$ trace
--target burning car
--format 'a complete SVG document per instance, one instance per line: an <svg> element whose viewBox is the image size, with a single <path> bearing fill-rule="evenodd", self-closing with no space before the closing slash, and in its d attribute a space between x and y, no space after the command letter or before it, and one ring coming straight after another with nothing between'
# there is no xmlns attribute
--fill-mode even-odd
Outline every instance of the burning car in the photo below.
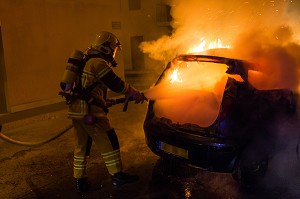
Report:
<svg viewBox="0 0 300 199"><path fill-rule="evenodd" d="M275 131L278 119L284 117L289 118L296 115L297 95L289 89L272 89L260 90L253 86L262 76L256 69L256 64L242 60L217 56L184 54L178 56L168 63L154 87L145 93L149 101L144 127L145 136L148 147L163 160L174 160L198 168L214 172L232 173L233 177L243 186L253 186L264 176L267 170L269 161L272 156L274 141L271 134Z"/></svg>

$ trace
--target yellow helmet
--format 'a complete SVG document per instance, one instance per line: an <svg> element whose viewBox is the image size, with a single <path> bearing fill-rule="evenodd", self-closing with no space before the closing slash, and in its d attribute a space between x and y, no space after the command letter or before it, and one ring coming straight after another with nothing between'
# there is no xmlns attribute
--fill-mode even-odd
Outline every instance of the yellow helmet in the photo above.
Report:
<svg viewBox="0 0 300 199"><path fill-rule="evenodd" d="M92 48L107 55L109 55L113 57L114 58L118 49L120 49L121 45L118 39L115 35L111 33L106 31L103 31L96 35L96 38L93 44L92 43Z"/></svg>

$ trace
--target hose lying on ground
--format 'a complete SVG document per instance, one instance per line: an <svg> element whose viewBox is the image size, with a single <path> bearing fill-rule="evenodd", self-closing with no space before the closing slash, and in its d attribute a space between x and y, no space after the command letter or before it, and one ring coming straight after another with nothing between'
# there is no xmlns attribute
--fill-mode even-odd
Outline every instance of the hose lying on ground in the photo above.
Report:
<svg viewBox="0 0 300 199"><path fill-rule="evenodd" d="M62 130L53 136L45 140L43 140L39 142L25 142L13 139L7 136L1 132L2 126L0 123L0 138L4 140L13 144L21 145L22 146L35 147L40 146L54 140L59 137L65 133L73 127L73 125L71 124L67 126ZM129 98L131 99L126 100L126 98L119 98L115 99L111 99L115 101L111 104L114 105L122 103L125 103L123 108L123 112L126 112L127 110L128 103L129 101L133 101L133 99ZM149 100L145 98L146 102L147 101ZM142 95L144 95L143 92Z"/></svg>
<svg viewBox="0 0 300 199"><path fill-rule="evenodd" d="M39 142L24 142L16 140L13 139L5 135L1 132L2 125L0 125L0 138L2 138L4 140L13 144L15 144L23 146L34 147L40 146L54 140L55 139L59 137L65 133L73 127L73 126L74 125L70 124L53 136L45 140L43 140Z"/></svg>

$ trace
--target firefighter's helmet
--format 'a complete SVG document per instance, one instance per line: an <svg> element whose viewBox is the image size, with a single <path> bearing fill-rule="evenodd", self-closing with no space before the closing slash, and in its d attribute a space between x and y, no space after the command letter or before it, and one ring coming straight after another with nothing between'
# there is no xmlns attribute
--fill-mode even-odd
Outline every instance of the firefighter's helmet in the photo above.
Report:
<svg viewBox="0 0 300 199"><path fill-rule="evenodd" d="M93 48L105 54L113 57L114 58L116 54L116 51L120 49L121 45L118 39L115 35L111 33L106 31L103 31L96 35L96 38L93 44L92 43L92 48Z"/></svg>

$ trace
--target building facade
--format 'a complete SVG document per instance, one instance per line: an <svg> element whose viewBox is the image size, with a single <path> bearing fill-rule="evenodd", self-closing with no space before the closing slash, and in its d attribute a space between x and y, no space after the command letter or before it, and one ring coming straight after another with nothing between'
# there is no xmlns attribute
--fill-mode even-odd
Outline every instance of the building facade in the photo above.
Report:
<svg viewBox="0 0 300 199"><path fill-rule="evenodd" d="M60 82L68 58L74 49L85 50L94 39L97 32L104 30L111 31L121 40L122 50L117 56L116 60L120 66L116 68L116 73L125 79L126 73L144 73L140 71L151 71L154 61L150 59L140 51L139 44L143 41L154 40L165 34L170 34L170 7L162 0L149 1L145 0L113 0L109 1L103 0L34 0L28 1L24 0L12 1L0 0L0 113L11 113L55 103L60 103L64 100L58 96Z"/></svg>

